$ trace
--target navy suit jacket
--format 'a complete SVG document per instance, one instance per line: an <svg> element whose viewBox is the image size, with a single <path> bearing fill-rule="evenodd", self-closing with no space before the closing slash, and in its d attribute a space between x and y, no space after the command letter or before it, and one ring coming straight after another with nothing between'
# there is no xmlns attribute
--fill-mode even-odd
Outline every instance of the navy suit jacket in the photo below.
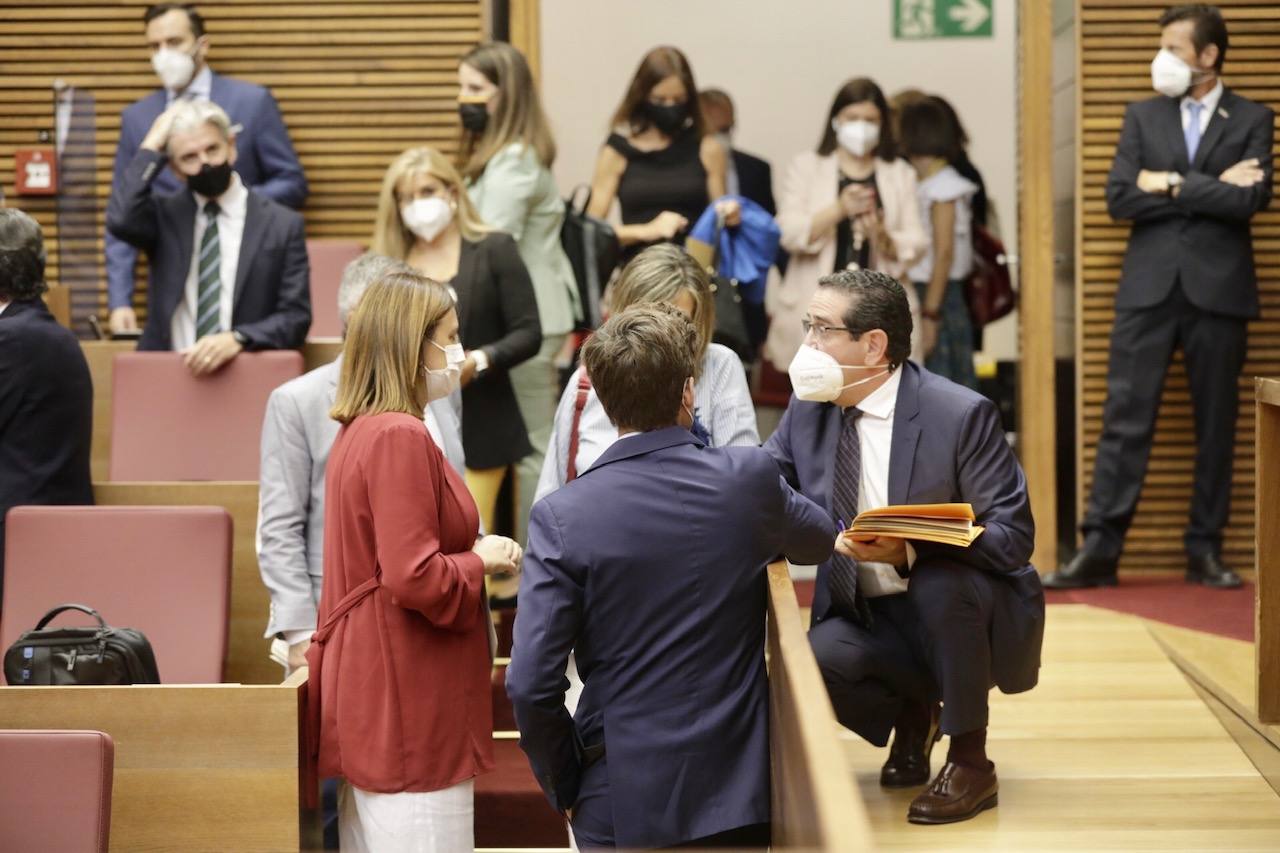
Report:
<svg viewBox="0 0 1280 853"><path fill-rule="evenodd" d="M1116 298L1116 310L1138 310L1160 305L1179 282L1189 302L1204 311L1248 320L1259 316L1259 296L1250 228L1251 216L1269 207L1273 189L1272 151L1275 116L1271 109L1225 89L1199 143L1193 160L1189 160L1181 120L1180 99L1158 96L1128 105L1106 189L1108 211L1114 219L1133 221ZM1182 173L1185 180L1177 198L1140 191L1135 184L1141 169ZM1217 176L1239 161L1258 157L1264 180L1247 189L1220 181Z"/></svg>
<svg viewBox="0 0 1280 853"><path fill-rule="evenodd" d="M93 390L86 359L73 333L58 324L41 299L12 302L0 315L0 595L3 589L5 515L12 506L93 504L90 471L90 449L92 433Z"/></svg>
<svg viewBox="0 0 1280 853"><path fill-rule="evenodd" d="M1034 545L1034 525L1023 472L1006 440L995 404L973 391L908 362L904 364L894 414L887 496L890 505L969 502L985 532L967 548L913 541L918 566L927 561L967 565L993 574L1003 580L992 631L993 672L1002 691L1017 692L1032 688L1037 681L1044 616L1044 595L1038 574L1029 563ZM841 408L831 403L804 402L793 397L777 429L763 447L774 457L788 482L832 513L832 475L842 421ZM829 562L819 566L812 613L815 624L830 616Z"/></svg>
<svg viewBox="0 0 1280 853"><path fill-rule="evenodd" d="M233 299L232 327L247 336L249 350L301 348L310 325L309 265L302 216L249 189ZM172 350L171 325L174 312L183 299L195 241L196 202L193 193L185 187L168 196L154 196L150 188L164 168L165 156L157 152L139 149L120 184L114 188L107 209L107 227L114 235L147 252L151 266L147 321L138 345L140 350Z"/></svg>
<svg viewBox="0 0 1280 853"><path fill-rule="evenodd" d="M300 209L308 193L306 180L275 99L265 87L216 74L212 75L210 100L225 110L233 123L242 127L237 136L237 158L235 168L247 188L293 209ZM130 105L122 114L120 135L114 163L113 191L119 187L147 132L166 107L166 91L161 89ZM134 290L135 247L117 238L108 231L105 237L109 308L129 306ZM156 177L151 191L159 195L168 195L185 188L176 176L166 169Z"/></svg>
<svg viewBox="0 0 1280 853"><path fill-rule="evenodd" d="M796 561L820 561L831 555L836 531L827 513L786 486L767 453L752 447L708 448L679 426L618 439L587 472L533 506L507 685L526 754L552 805L562 811L576 804L582 772L581 745L606 745L609 797L584 800L574 819L592 807L591 825L612 826L618 847L663 847L769 819L768 691L764 663L767 563L781 553ZM585 685L574 721L564 707L566 658L573 649Z"/></svg>

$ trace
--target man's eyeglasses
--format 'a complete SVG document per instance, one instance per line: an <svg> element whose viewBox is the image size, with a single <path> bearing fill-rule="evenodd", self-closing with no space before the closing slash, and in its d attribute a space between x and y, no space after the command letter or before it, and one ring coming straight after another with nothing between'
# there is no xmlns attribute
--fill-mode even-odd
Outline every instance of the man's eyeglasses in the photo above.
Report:
<svg viewBox="0 0 1280 853"><path fill-rule="evenodd" d="M815 324L807 319L802 319L801 322L804 333L807 337L812 332L817 340L825 342L828 338L829 334L833 332L840 331L848 332L852 335L856 335L855 330L842 326L830 326Z"/></svg>

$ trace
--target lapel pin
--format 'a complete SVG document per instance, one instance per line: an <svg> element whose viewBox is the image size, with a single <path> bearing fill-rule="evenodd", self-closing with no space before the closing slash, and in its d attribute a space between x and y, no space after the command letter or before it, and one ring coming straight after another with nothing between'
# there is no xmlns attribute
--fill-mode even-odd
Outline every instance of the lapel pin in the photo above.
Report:
<svg viewBox="0 0 1280 853"><path fill-rule="evenodd" d="M1217 113L1224 119L1229 118L1229 114L1224 108L1218 107Z"/></svg>

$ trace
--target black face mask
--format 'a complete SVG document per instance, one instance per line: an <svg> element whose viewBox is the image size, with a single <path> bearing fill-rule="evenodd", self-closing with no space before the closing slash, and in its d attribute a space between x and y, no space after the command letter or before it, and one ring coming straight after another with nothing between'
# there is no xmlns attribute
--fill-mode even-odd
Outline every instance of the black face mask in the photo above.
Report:
<svg viewBox="0 0 1280 853"><path fill-rule="evenodd" d="M683 128L688 118L689 108L687 103L668 105L660 105L646 100L643 108L644 116L660 131L669 136Z"/></svg>
<svg viewBox="0 0 1280 853"><path fill-rule="evenodd" d="M207 198L216 198L221 196L229 187L233 170L231 163L227 161L219 165L204 164L200 172L187 178L187 185L193 191Z"/></svg>
<svg viewBox="0 0 1280 853"><path fill-rule="evenodd" d="M487 125L489 117L486 103L479 103L466 102L458 104L458 109L462 126L467 130L476 133L483 133Z"/></svg>

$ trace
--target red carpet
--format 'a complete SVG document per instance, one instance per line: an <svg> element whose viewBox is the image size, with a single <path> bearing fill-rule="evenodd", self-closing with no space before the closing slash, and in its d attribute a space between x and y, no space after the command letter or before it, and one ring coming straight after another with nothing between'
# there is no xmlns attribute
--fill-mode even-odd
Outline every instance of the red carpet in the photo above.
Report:
<svg viewBox="0 0 1280 853"><path fill-rule="evenodd" d="M1255 590L1251 582L1236 590L1215 590L1185 583L1180 575L1158 574L1122 575L1118 587L1068 591L1046 590L1047 604L1084 603L1178 626L1251 642L1254 638ZM813 581L797 581L795 585L800 605L805 608L811 605L813 594Z"/></svg>

